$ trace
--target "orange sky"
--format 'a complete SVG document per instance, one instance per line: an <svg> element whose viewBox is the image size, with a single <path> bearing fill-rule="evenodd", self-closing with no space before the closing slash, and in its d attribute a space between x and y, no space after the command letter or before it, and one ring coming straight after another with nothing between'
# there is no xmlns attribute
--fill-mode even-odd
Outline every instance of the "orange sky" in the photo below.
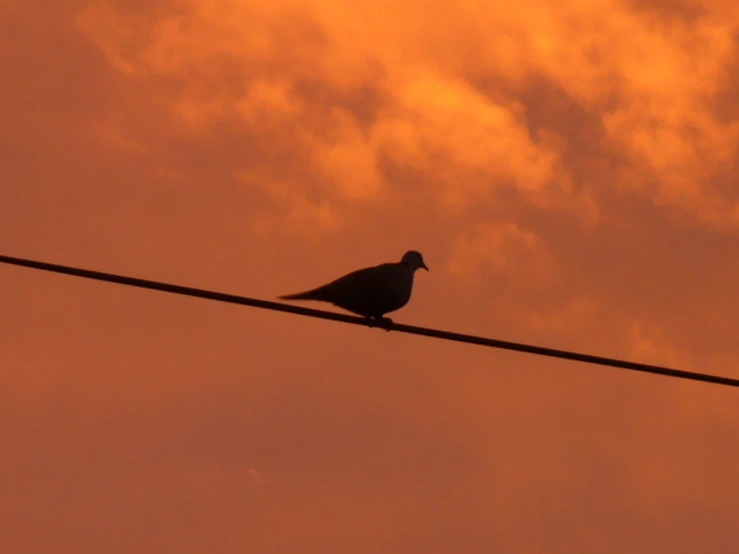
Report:
<svg viewBox="0 0 739 554"><path fill-rule="evenodd" d="M310 287L357 268L399 258L408 248L421 250L432 272L419 274L411 303L393 316L397 321L739 377L739 146L739 4L733 0L505 2L417 0L374 1L134 0L1 0L0 16L0 253L265 298ZM0 275L0 551L14 554L283 553L425 554L734 553L739 542L739 397L736 390L491 350L2 266Z"/></svg>

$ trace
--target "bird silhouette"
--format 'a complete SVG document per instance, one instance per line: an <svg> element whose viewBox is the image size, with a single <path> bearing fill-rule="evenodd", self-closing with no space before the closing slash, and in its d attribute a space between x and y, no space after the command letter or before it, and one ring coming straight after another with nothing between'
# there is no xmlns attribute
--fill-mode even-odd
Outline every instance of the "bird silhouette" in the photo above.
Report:
<svg viewBox="0 0 739 554"><path fill-rule="evenodd" d="M422 268L429 271L419 251L412 250L405 253L399 262L382 264L357 270L340 277L329 283L313 289L298 293L278 297L285 300L306 300L327 302L345 310L369 319L373 327L377 323L388 330L393 323L391 319L384 316L405 306L410 299L415 271Z"/></svg>

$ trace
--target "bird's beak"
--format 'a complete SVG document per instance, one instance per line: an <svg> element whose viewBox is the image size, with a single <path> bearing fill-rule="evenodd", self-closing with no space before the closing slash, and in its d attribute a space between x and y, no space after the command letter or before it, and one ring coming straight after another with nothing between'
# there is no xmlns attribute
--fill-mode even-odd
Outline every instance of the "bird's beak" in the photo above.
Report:
<svg viewBox="0 0 739 554"><path fill-rule="evenodd" d="M421 267L427 271L428 272L430 271L428 267L427 267L424 262Z"/></svg>

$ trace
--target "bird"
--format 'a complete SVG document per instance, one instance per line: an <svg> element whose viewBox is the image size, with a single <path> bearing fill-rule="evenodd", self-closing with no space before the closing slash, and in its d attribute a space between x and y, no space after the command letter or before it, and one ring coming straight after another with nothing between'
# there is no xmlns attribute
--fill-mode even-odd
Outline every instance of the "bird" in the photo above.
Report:
<svg viewBox="0 0 739 554"><path fill-rule="evenodd" d="M326 302L350 312L367 318L371 327L377 324L389 330L393 323L392 319L383 316L405 306L410 299L415 271L422 268L429 271L420 252L411 249L405 253L399 262L382 264L357 270L342 276L329 283L310 290L278 297L284 300L305 300Z"/></svg>

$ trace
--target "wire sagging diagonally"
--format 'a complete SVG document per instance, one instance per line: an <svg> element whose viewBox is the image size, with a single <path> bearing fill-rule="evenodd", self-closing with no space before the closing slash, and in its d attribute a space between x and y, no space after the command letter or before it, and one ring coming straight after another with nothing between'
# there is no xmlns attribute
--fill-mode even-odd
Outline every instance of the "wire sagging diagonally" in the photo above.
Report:
<svg viewBox="0 0 739 554"><path fill-rule="evenodd" d="M178 285L119 275L3 255L0 255L0 263L12 265L146 289L234 304L359 325L369 326L368 320L355 316L274 302ZM733 387L739 387L739 379L715 375L694 372L647 364L525 344L397 323L392 323L392 331L525 353L641 372Z"/></svg>

